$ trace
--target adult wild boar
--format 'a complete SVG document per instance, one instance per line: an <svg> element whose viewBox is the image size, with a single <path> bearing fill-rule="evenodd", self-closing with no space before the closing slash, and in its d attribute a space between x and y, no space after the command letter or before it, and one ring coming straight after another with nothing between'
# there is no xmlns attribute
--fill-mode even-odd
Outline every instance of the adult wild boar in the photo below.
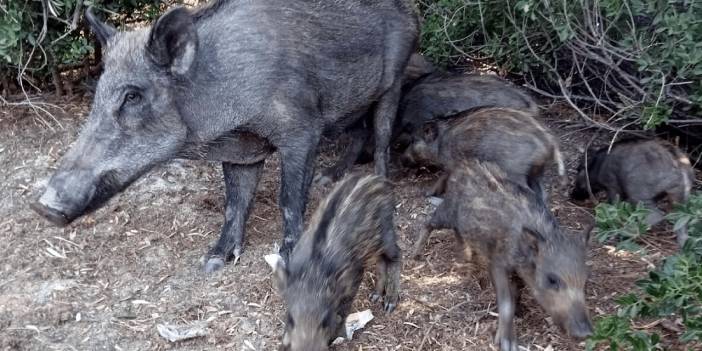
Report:
<svg viewBox="0 0 702 351"><path fill-rule="evenodd" d="M323 131L350 125L373 106L374 116L376 173L385 175L390 133L400 94L402 73L415 47L418 23L410 0L351 0L339 1L269 0L216 0L198 9L175 8L164 14L150 27L121 33L101 22L88 10L85 16L103 46L104 71L98 83L90 116L77 141L64 156L43 194L33 206L40 214L55 223L65 225L82 215L97 208L155 166L177 157L222 161L226 188L225 222L218 242L208 253L204 270L210 272L219 269L232 254L238 258L244 247L244 229L264 160L276 149L281 155L281 184L279 203L283 218L283 241L280 254L286 259L302 230L302 221L314 167L317 146Z"/></svg>

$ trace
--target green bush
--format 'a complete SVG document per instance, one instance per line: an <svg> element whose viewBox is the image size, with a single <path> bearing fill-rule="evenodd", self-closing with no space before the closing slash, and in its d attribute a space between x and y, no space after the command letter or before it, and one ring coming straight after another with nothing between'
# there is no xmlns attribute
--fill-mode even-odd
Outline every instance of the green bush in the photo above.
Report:
<svg viewBox="0 0 702 351"><path fill-rule="evenodd" d="M417 0L424 19L422 38L422 51L441 63L457 63L467 57L496 64L507 71L522 75L528 83L548 96L563 98L580 107L592 107L595 111L612 117L608 125L637 123L642 129L651 129L665 123L681 124L690 119L698 119L702 112L702 41L702 2L682 0L591 0L569 1L519 0Z"/></svg>
<svg viewBox="0 0 702 351"><path fill-rule="evenodd" d="M599 318L595 324L595 334L586 342L589 351L600 345L608 345L611 350L651 350L660 349L660 336L655 333L632 329L632 321L645 319L677 317L681 319L683 329L679 342L702 342L702 193L694 195L686 204L677 207L668 217L675 227L687 223L689 227L690 238L679 253L665 259L661 265L650 273L647 278L639 280L636 284L638 288L636 292L620 297L617 302L619 307L616 315ZM610 228L614 221L606 220L601 226ZM639 219L629 221L618 221L625 226ZM600 219L608 219L615 216L604 216L598 219L598 227ZM624 213L619 217L627 217Z"/></svg>
<svg viewBox="0 0 702 351"><path fill-rule="evenodd" d="M587 107L611 117L607 123L593 120L583 113L583 117L598 126L611 129L614 125L652 129L662 124L686 125L691 120L698 125L702 114L702 27L702 2L686 0L588 0L555 2L542 0L416 0L423 16L422 51L443 64L457 63L468 57L482 62L493 63L507 71L521 75L534 88L548 96L565 99L581 109ZM65 66L83 64L95 49L81 16L85 6L94 5L108 13L111 21L121 24L147 21L152 19L168 6L178 1L136 0L29 0L0 2L0 83L19 78L38 88L48 85L53 73ZM46 19L46 33L41 34Z"/></svg>
<svg viewBox="0 0 702 351"><path fill-rule="evenodd" d="M612 350L629 349L635 351L646 351L660 349L659 345L660 337L656 334L650 335L642 331L632 330L631 321L627 318L614 315L610 316L604 316L596 321L594 333L587 341L586 346L586 350L594 350L597 345L606 344Z"/></svg>
<svg viewBox="0 0 702 351"><path fill-rule="evenodd" d="M0 77L5 84L10 80L15 81L15 85L30 86L36 89L40 89L48 85L61 69L91 64L86 60L95 50L94 42L89 38L89 31L83 19L83 13L86 7L91 5L97 8L96 12L109 14L110 22L121 24L152 20L167 5L157 0L79 1L75 0L29 0L19 1L0 2Z"/></svg>
<svg viewBox="0 0 702 351"><path fill-rule="evenodd" d="M651 212L641 204L633 205L627 202L618 202L613 204L601 203L597 205L595 209L596 229L596 237L601 243L615 241L619 249L623 249L631 251L639 251L640 249L635 241L648 231L650 227L646 222L646 217Z"/></svg>

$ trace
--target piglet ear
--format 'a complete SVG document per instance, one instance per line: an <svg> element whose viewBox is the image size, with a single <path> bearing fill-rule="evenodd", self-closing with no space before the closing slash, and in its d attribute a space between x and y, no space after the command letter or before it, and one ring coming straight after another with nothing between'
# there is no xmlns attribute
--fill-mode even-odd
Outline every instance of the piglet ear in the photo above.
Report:
<svg viewBox="0 0 702 351"><path fill-rule="evenodd" d="M146 49L148 55L152 62L158 66L168 69L174 74L179 75L185 74L191 67L195 59L198 40L192 16L186 8L181 7L177 7L162 15L152 27L148 43Z"/></svg>
<svg viewBox="0 0 702 351"><path fill-rule="evenodd" d="M430 142L434 141L438 137L438 133L439 133L437 124L434 122L427 122L422 126L422 130L423 134L422 135L425 142Z"/></svg>
<svg viewBox="0 0 702 351"><path fill-rule="evenodd" d="M522 235L519 241L519 250L521 254L527 258L532 258L538 255L540 246L545 240L541 234L536 231L527 228L523 228Z"/></svg>
<svg viewBox="0 0 702 351"><path fill-rule="evenodd" d="M100 44L103 48L107 42L111 38L117 33L116 29L112 26L106 23L99 20L95 15L93 11L93 7L89 6L85 12L85 17L92 31L96 36Z"/></svg>

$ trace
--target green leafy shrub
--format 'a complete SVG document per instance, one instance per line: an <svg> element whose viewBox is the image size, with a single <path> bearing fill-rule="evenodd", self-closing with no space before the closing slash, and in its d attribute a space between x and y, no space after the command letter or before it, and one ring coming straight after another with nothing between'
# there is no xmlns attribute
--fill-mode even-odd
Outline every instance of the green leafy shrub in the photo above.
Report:
<svg viewBox="0 0 702 351"><path fill-rule="evenodd" d="M660 349L659 342L661 336L641 330L634 330L632 321L644 319L676 317L681 320L683 330L680 336L680 342L702 342L702 194L695 194L687 203L680 206L668 217L675 226L688 223L690 238L681 251L677 254L669 257L657 268L649 273L648 277L637 282L638 291L620 297L617 302L619 307L616 315L599 318L595 324L595 333L587 342L587 347L590 351L599 345L608 345L610 350L651 350ZM602 226L608 227L614 222L610 220Z"/></svg>
<svg viewBox="0 0 702 351"><path fill-rule="evenodd" d="M560 97L581 108L590 107L596 112L611 116L607 126L617 124L652 129L663 124L682 124L691 119L697 120L702 113L702 42L702 2L682 0L653 1L635 0L585 0L577 1L509 0L417 0L423 16L422 51L443 64L459 62L467 57L495 63L505 70L522 75L529 84L549 97Z"/></svg>
<svg viewBox="0 0 702 351"><path fill-rule="evenodd" d="M639 251L640 249L636 242L637 239L651 228L646 222L646 217L651 212L641 204L635 206L627 202L618 202L613 204L601 203L595 208L596 230L596 238L601 242L608 242L612 241L616 242L618 248L633 251Z"/></svg>
<svg viewBox="0 0 702 351"><path fill-rule="evenodd" d="M631 321L627 318L614 315L600 318L596 323L594 332L585 345L587 350L593 350L598 344L606 344L610 350L618 350L626 348L636 351L645 351L658 349L660 338L657 334L650 335L641 331L632 330Z"/></svg>
<svg viewBox="0 0 702 351"><path fill-rule="evenodd" d="M702 233L702 196L697 195L690 198L689 201L684 204L676 205L675 211L668 215L668 219L674 223L674 231L685 225L692 227L688 230L698 233Z"/></svg>
<svg viewBox="0 0 702 351"><path fill-rule="evenodd" d="M98 12L109 14L110 21L119 24L142 22L153 19L169 4L174 2L163 2L156 0L121 0L117 1L91 0L80 1L75 0L19 1L0 2L0 80L5 84L11 80L17 85L27 86L27 89L40 89L48 85L62 70L90 64L86 59L95 51L94 42L89 38L89 30L83 19L83 12L87 6L95 6Z"/></svg>

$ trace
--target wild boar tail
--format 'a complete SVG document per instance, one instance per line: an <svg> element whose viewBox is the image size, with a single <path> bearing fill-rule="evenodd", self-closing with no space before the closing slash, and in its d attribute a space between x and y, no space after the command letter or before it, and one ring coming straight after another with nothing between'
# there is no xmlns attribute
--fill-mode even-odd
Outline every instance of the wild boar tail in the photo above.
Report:
<svg viewBox="0 0 702 351"><path fill-rule="evenodd" d="M535 100L528 93L521 90L520 91L524 96L525 103L527 104L526 111L530 113L534 116L539 116L540 112L539 107Z"/></svg>
<svg viewBox="0 0 702 351"><path fill-rule="evenodd" d="M672 143L668 141L663 141L659 144L661 144L670 152L674 159L678 169L681 173L684 190L683 197L684 195L683 201L687 201L690 195L694 179L694 171L690 160L687 154L678 147Z"/></svg>
<svg viewBox="0 0 702 351"><path fill-rule="evenodd" d="M560 185L564 190L568 184L568 180L564 162L559 146L556 144L554 147L553 156L554 154L554 162L557 168L557 173L560 180Z"/></svg>
<svg viewBox="0 0 702 351"><path fill-rule="evenodd" d="M557 166L557 172L560 177L564 177L566 174L565 170L565 166L562 155L558 147L555 147L554 152L554 160Z"/></svg>
<svg viewBox="0 0 702 351"><path fill-rule="evenodd" d="M692 183L694 179L694 170L689 166L687 167L681 167L680 170L682 172L683 186L684 186L683 193L683 197L682 201L687 202L690 196L692 188Z"/></svg>

